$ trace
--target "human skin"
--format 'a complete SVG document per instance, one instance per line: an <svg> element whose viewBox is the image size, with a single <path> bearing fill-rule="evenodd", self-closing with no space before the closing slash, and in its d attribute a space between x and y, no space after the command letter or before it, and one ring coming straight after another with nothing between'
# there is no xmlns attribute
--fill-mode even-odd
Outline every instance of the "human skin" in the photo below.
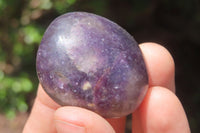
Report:
<svg viewBox="0 0 200 133"><path fill-rule="evenodd" d="M160 45L153 43L145 43L140 45L141 51L142 51L147 68L149 80L149 88L147 94L142 103L137 110L133 112L132 125L132 133L179 133L177 132L186 133L190 133L189 125L187 119L185 112L179 100L175 95L174 72L174 62L172 57L166 49ZM39 85L37 94L33 108L24 128L23 133L65 133L83 133L81 132L90 133L121 133L125 132L125 124L126 118L124 117L119 118L115 119L105 119L99 115L91 111L81 108L77 107L67 106L62 107L53 101L44 91L40 85Z"/></svg>

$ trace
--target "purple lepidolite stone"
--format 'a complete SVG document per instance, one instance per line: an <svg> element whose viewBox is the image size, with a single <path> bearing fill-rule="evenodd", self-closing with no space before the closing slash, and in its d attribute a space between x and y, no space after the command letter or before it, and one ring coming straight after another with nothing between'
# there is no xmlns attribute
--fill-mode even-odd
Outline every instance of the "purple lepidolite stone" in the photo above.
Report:
<svg viewBox="0 0 200 133"><path fill-rule="evenodd" d="M53 21L47 29L44 35L37 53L37 72L39 80L47 94L58 103L61 105L82 107L93 111L104 117L121 117L133 112L139 105L142 101L146 93L148 86L148 78L147 73L142 55L137 43L131 35L115 23L107 19L90 13L80 12L72 12L60 16Z"/></svg>

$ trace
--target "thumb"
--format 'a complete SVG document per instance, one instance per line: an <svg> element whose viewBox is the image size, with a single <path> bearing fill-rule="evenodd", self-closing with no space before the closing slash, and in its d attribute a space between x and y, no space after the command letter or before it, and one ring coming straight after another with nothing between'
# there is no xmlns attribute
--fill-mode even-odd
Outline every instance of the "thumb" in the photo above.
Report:
<svg viewBox="0 0 200 133"><path fill-rule="evenodd" d="M111 126L106 120L97 114L93 112L82 108L76 107L66 106L68 107L62 107L57 110L56 111L54 117L55 124L57 132L58 133L115 133L114 129Z"/></svg>

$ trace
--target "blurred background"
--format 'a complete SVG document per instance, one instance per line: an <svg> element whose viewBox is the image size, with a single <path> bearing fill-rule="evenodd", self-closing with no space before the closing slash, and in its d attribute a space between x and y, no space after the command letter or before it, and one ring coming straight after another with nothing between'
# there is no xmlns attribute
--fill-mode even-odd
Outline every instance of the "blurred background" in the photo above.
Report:
<svg viewBox="0 0 200 133"><path fill-rule="evenodd" d="M192 132L196 133L200 131L200 78L200 8L200 0L114 0L0 0L0 132L7 133L15 132L16 133L20 133L29 114L34 100L38 83L35 67L35 63L36 53L45 30L52 20L61 14L72 11L86 11L101 15L114 21L120 25L133 35L138 42L139 43L152 41L161 44L169 50L175 60L176 70L176 93L183 105L187 115ZM127 128L127 133L131 131L129 122Z"/></svg>

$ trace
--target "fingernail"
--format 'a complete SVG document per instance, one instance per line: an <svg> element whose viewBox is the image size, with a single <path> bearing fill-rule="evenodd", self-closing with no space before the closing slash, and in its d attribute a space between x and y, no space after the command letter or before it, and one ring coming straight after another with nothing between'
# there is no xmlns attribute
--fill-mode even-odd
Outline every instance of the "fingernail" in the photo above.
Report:
<svg viewBox="0 0 200 133"><path fill-rule="evenodd" d="M86 131L85 127L79 126L80 125L75 125L75 124L59 120L54 121L56 122L56 127L57 133L86 133Z"/></svg>

